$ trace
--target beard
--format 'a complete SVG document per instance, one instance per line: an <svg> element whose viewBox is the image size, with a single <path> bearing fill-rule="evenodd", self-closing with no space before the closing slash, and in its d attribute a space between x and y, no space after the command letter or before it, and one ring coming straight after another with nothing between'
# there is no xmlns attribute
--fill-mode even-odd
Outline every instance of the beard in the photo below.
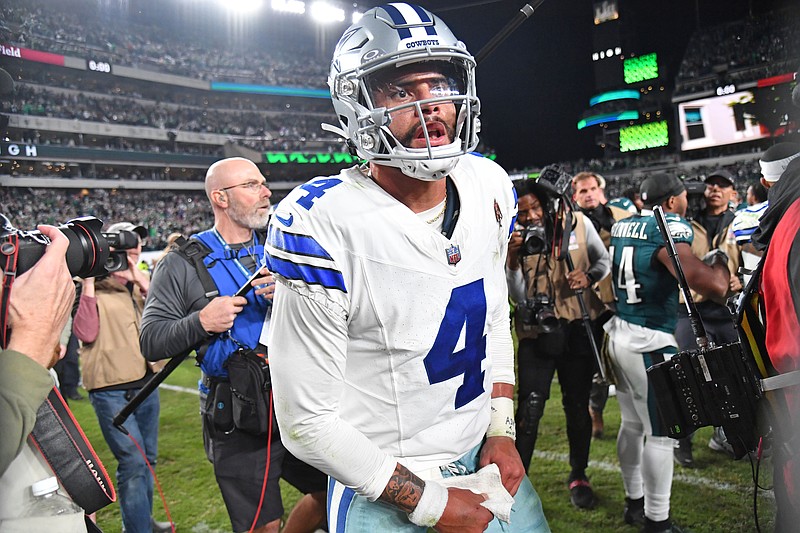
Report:
<svg viewBox="0 0 800 533"><path fill-rule="evenodd" d="M266 228L269 220L269 208L262 212L258 210L258 205L246 209L243 205L236 201L230 201L230 206L227 211L228 216L232 221L241 226L250 229L261 229ZM270 207L268 201L266 207Z"/></svg>

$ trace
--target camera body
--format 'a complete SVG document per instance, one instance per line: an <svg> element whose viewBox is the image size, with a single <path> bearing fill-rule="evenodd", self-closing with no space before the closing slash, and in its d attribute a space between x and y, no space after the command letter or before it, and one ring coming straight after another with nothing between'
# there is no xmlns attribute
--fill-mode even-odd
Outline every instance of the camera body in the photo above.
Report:
<svg viewBox="0 0 800 533"><path fill-rule="evenodd" d="M534 225L529 225L521 229L522 244L518 255L523 256L535 255L549 252L552 248L552 243L548 237L544 226Z"/></svg>
<svg viewBox="0 0 800 533"><path fill-rule="evenodd" d="M544 167L541 171L537 180L538 183L547 184L554 196L563 197L567 197L571 196L572 176L555 163Z"/></svg>
<svg viewBox="0 0 800 533"><path fill-rule="evenodd" d="M106 275L112 272L126 270L128 266L126 250L138 246L138 237L134 232L128 231L105 233L101 232L103 224L101 220L90 216L70 220L57 228L70 240L66 255L66 262L71 275L85 278ZM16 275L20 275L32 267L41 258L50 242L49 238L37 230L24 231L13 227L7 217L0 215L0 240L15 234L18 238ZM111 252L112 245L115 249Z"/></svg>
<svg viewBox="0 0 800 533"><path fill-rule="evenodd" d="M546 293L536 293L532 298L528 298L516 305L517 313L517 318L523 324L527 326L535 326L545 333L549 333L555 330L558 326L558 320L555 313L555 306L553 301Z"/></svg>
<svg viewBox="0 0 800 533"><path fill-rule="evenodd" d="M705 198L705 183L697 180L687 180L684 181L687 191L687 204L686 219L691 220L702 214L706 207Z"/></svg>
<svg viewBox="0 0 800 533"><path fill-rule="evenodd" d="M683 439L698 428L708 426L723 427L728 441L733 447L736 459L742 457L748 452L754 450L758 442L756 418L756 405L761 393L753 372L745 361L740 343L731 343L699 351L686 351L678 353L668 360L647 369L648 380L655 394L657 407L670 437Z"/></svg>

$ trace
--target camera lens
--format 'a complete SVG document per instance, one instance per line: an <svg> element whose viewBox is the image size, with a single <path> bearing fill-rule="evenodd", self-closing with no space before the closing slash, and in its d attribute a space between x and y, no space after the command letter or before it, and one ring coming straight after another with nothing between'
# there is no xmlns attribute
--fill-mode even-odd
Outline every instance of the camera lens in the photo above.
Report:
<svg viewBox="0 0 800 533"><path fill-rule="evenodd" d="M540 226L528 226L523 233L523 243L522 247L524 255L531 255L540 254L549 249L544 227Z"/></svg>
<svg viewBox="0 0 800 533"><path fill-rule="evenodd" d="M540 307L536 314L536 319L537 323L544 333L549 333L555 330L558 325L558 320L552 308L550 307Z"/></svg>
<svg viewBox="0 0 800 533"><path fill-rule="evenodd" d="M103 222L94 217L82 217L68 221L57 228L68 238L69 242L65 258L70 274L84 278L92 277L107 273L104 265L109 253L108 244L100 232ZM17 274L22 274L38 262L44 253L50 240L37 230L29 231L19 231L12 228L7 228L3 231L15 231L19 237L17 260Z"/></svg>

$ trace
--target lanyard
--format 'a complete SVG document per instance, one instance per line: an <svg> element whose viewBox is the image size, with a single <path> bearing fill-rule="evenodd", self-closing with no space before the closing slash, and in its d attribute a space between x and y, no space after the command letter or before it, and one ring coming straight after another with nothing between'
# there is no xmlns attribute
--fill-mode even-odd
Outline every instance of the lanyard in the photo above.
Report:
<svg viewBox="0 0 800 533"><path fill-rule="evenodd" d="M247 278L252 274L260 269L262 265L259 260L254 257L251 251L251 256L254 260L254 271L250 272L239 260L238 255L241 250L235 252L221 236L218 232L216 228L213 228L213 234L221 245L223 246L227 256L232 258L237 267L243 275ZM258 245L256 232L251 230L252 234L253 246Z"/></svg>

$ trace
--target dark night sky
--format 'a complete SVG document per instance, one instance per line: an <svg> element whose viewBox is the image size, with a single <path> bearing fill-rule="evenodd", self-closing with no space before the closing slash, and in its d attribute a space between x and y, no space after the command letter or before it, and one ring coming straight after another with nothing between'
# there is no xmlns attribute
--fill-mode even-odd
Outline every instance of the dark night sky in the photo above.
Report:
<svg viewBox="0 0 800 533"><path fill-rule="evenodd" d="M486 59L477 69L478 94L482 102L482 140L497 150L498 160L506 169L511 170L574 159L601 156L602 152L594 144L597 128L578 131L576 125L591 96L596 94L590 57L592 49L592 0L545 0L544 4ZM626 26L626 31L634 33L637 46L633 52L640 54L657 51L670 79L674 77L689 38L697 23L699 6L700 25L704 27L745 17L751 7L757 13L785 4L792 0L620 0L621 19ZM474 55L513 18L525 2L520 0L430 0L417 2L440 15Z"/></svg>

